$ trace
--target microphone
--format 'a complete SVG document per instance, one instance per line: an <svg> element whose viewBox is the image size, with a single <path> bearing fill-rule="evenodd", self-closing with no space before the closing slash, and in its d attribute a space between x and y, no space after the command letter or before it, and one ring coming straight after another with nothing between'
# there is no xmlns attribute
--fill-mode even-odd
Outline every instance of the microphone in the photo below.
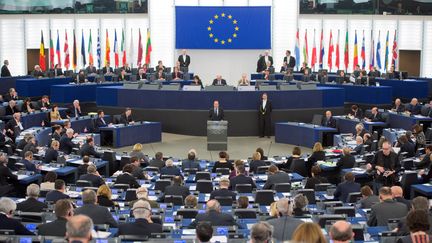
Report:
<svg viewBox="0 0 432 243"><path fill-rule="evenodd" d="M153 154L156 154L156 152L151 142L150 145L150 146L153 152Z"/></svg>
<svg viewBox="0 0 432 243"><path fill-rule="evenodd" d="M267 158L269 158L271 148L273 141L271 140L269 144L269 145L268 151Z"/></svg>

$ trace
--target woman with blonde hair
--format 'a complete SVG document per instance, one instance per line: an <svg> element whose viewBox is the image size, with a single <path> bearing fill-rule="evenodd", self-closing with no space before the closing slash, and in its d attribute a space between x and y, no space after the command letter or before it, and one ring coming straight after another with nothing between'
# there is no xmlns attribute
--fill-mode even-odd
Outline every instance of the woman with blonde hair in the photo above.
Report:
<svg viewBox="0 0 432 243"><path fill-rule="evenodd" d="M139 159L141 163L145 163L148 164L149 162L149 161L146 155L142 152L143 146L141 143L136 143L133 147L132 152L129 153L130 158L131 157L135 157Z"/></svg>
<svg viewBox="0 0 432 243"><path fill-rule="evenodd" d="M271 216L266 219L267 220L274 219L278 217L279 213L276 206L276 201L272 203L271 203L269 211L269 216Z"/></svg>
<svg viewBox="0 0 432 243"><path fill-rule="evenodd" d="M300 225L297 228L294 232L291 241L297 243L327 243L327 242L324 236L320 227L320 226L315 223L313 223L308 222Z"/></svg>
<svg viewBox="0 0 432 243"><path fill-rule="evenodd" d="M306 169L308 173L308 177L311 177L311 169L314 164L318 161L322 161L325 160L325 153L322 145L320 142L316 142L313 147L313 152L312 154L305 163Z"/></svg>
<svg viewBox="0 0 432 243"><path fill-rule="evenodd" d="M108 207L112 207L119 206L111 199L112 197L112 193L109 187L105 184L104 184L100 186L97 191L97 200L99 205L102 206Z"/></svg>

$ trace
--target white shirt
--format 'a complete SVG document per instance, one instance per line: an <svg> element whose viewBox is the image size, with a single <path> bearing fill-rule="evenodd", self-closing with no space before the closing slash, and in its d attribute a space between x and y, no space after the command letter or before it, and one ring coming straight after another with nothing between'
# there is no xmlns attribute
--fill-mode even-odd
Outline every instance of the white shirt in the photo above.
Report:
<svg viewBox="0 0 432 243"><path fill-rule="evenodd" d="M268 56L265 56L265 62L267 63L269 60Z"/></svg>
<svg viewBox="0 0 432 243"><path fill-rule="evenodd" d="M15 121L17 122L17 126L22 130L24 130L24 129L21 122L19 121Z"/></svg>
<svg viewBox="0 0 432 243"><path fill-rule="evenodd" d="M185 63L186 59L186 55L182 55L183 60Z"/></svg>
<svg viewBox="0 0 432 243"><path fill-rule="evenodd" d="M262 109L264 110L265 109L267 100L263 100L262 105Z"/></svg>

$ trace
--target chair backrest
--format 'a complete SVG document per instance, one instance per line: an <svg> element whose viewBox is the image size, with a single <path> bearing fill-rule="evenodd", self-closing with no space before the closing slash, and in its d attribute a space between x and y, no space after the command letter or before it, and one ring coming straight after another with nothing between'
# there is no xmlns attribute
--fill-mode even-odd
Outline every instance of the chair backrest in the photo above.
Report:
<svg viewBox="0 0 432 243"><path fill-rule="evenodd" d="M348 194L347 202L350 203L357 203L358 200L361 199L362 195L361 192L353 192Z"/></svg>
<svg viewBox="0 0 432 243"><path fill-rule="evenodd" d="M114 183L113 188L118 189L125 191L128 189L129 189L129 184L115 184Z"/></svg>
<svg viewBox="0 0 432 243"><path fill-rule="evenodd" d="M136 189L132 188L130 188L126 190L125 197L125 201L128 202L132 201L137 200L136 191Z"/></svg>
<svg viewBox="0 0 432 243"><path fill-rule="evenodd" d="M127 155L125 156L121 156L120 165L120 169L121 169L126 165L131 163L131 157Z"/></svg>
<svg viewBox="0 0 432 243"><path fill-rule="evenodd" d="M199 191L201 193L211 193L213 190L213 184L211 180L199 180L197 181L196 190Z"/></svg>
<svg viewBox="0 0 432 243"><path fill-rule="evenodd" d="M268 171L269 167L270 166L258 166L257 169L256 174L264 174Z"/></svg>
<svg viewBox="0 0 432 243"><path fill-rule="evenodd" d="M411 185L416 184L418 180L417 177L417 173L416 171L410 172L405 171L405 173L403 173L401 181L401 185L402 187L406 198L410 198L410 193Z"/></svg>
<svg viewBox="0 0 432 243"><path fill-rule="evenodd" d="M308 200L309 204L316 204L315 191L312 189L301 189L297 191L297 194L303 194Z"/></svg>
<svg viewBox="0 0 432 243"><path fill-rule="evenodd" d="M293 173L298 173L300 175L304 177L307 177L308 173L305 164L305 160L303 159L294 159L292 162L291 167L291 171L295 172Z"/></svg>
<svg viewBox="0 0 432 243"><path fill-rule="evenodd" d="M216 196L215 199L219 202L221 206L232 206L233 202L233 198L230 196Z"/></svg>
<svg viewBox="0 0 432 243"><path fill-rule="evenodd" d="M323 115L319 114L315 114L313 115L312 124L317 125L321 125L321 120L322 122Z"/></svg>
<svg viewBox="0 0 432 243"><path fill-rule="evenodd" d="M158 167L148 166L144 168L145 171L150 172L159 172L159 168Z"/></svg>
<svg viewBox="0 0 432 243"><path fill-rule="evenodd" d="M173 175L162 174L161 176L160 174L160 179L167 179L172 180L172 178L176 177Z"/></svg>
<svg viewBox="0 0 432 243"><path fill-rule="evenodd" d="M44 220L44 215L43 213L29 212L17 212L14 214L20 218L22 222L31 222L42 223Z"/></svg>
<svg viewBox="0 0 432 243"><path fill-rule="evenodd" d="M333 210L334 214L344 214L348 216L349 217L355 217L355 207L353 206L344 206L340 207L334 207Z"/></svg>
<svg viewBox="0 0 432 243"><path fill-rule="evenodd" d="M256 209L234 209L234 215L238 217L240 219L256 219L257 217L257 213L258 213Z"/></svg>
<svg viewBox="0 0 432 243"><path fill-rule="evenodd" d="M182 171L184 171L184 173L191 174L196 174L198 170L197 168L186 168Z"/></svg>
<svg viewBox="0 0 432 243"><path fill-rule="evenodd" d="M237 191L239 193L252 193L252 185L250 184L236 184L235 191Z"/></svg>
<svg viewBox="0 0 432 243"><path fill-rule="evenodd" d="M92 182L85 180L77 180L76 182L76 186L79 187L90 187L94 186L92 184Z"/></svg>
<svg viewBox="0 0 432 243"><path fill-rule="evenodd" d="M255 196L255 203L260 204L258 205L263 205L267 206L274 202L274 194L273 190L257 190Z"/></svg>
<svg viewBox="0 0 432 243"><path fill-rule="evenodd" d="M321 184L316 184L315 187L315 191L327 191L327 188L331 186L333 184L327 183L319 183Z"/></svg>
<svg viewBox="0 0 432 243"><path fill-rule="evenodd" d="M125 241L130 242L130 241L134 242L138 242L147 241L149 240L149 236L147 235L119 235L119 238L121 241Z"/></svg>
<svg viewBox="0 0 432 243"><path fill-rule="evenodd" d="M274 190L279 193L286 192L290 192L291 190L291 183L278 183L274 184Z"/></svg>
<svg viewBox="0 0 432 243"><path fill-rule="evenodd" d="M198 213L198 211L199 210L195 209L184 208L182 209L177 210L177 215L181 215L184 219L191 219L195 218Z"/></svg>
<svg viewBox="0 0 432 243"><path fill-rule="evenodd" d="M228 168L216 168L216 173L218 174L225 175L229 175L230 173L230 169Z"/></svg>
<svg viewBox="0 0 432 243"><path fill-rule="evenodd" d="M201 171L197 171L195 177L195 181L202 180L211 180L211 176L210 172Z"/></svg>
<svg viewBox="0 0 432 243"><path fill-rule="evenodd" d="M154 190L158 190L159 191L164 192L166 187L170 185L171 185L171 180L167 179L160 179L162 180L157 180L155 183L155 185Z"/></svg>
<svg viewBox="0 0 432 243"><path fill-rule="evenodd" d="M182 206L184 202L183 201L183 197L180 195L165 195L164 198L164 203L171 203L176 206Z"/></svg>

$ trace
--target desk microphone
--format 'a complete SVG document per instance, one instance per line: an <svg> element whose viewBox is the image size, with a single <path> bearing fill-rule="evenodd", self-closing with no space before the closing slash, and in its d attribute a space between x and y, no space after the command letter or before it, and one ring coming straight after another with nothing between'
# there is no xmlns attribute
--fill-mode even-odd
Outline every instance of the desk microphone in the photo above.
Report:
<svg viewBox="0 0 432 243"><path fill-rule="evenodd" d="M214 162L213 161L212 154L210 150L209 152L211 161L210 159L210 161Z"/></svg>
<svg viewBox="0 0 432 243"><path fill-rule="evenodd" d="M153 154L156 154L156 152L154 148L153 147L152 143L150 143L150 146L153 152Z"/></svg>

